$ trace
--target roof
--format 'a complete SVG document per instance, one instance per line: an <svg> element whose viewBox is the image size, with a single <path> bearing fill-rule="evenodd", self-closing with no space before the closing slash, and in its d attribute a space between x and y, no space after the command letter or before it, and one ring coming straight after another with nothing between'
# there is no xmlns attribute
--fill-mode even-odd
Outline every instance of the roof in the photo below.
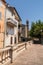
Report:
<svg viewBox="0 0 43 65"><path fill-rule="evenodd" d="M15 7L10 6L5 0L1 0L6 7L7 7L14 15L16 11L17 17L18 15L20 22L22 20L17 11ZM14 11L15 11L15 12L14 13Z"/></svg>
<svg viewBox="0 0 43 65"><path fill-rule="evenodd" d="M16 12L17 15L17 14L20 20L21 20L21 17L19 15L15 7L12 7L10 6L8 7L10 9L10 11L12 11L13 14L15 14L15 12ZM14 12L14 11L16 11Z"/></svg>
<svg viewBox="0 0 43 65"><path fill-rule="evenodd" d="M7 6L7 4L5 0L0 0L4 3L3 4Z"/></svg>

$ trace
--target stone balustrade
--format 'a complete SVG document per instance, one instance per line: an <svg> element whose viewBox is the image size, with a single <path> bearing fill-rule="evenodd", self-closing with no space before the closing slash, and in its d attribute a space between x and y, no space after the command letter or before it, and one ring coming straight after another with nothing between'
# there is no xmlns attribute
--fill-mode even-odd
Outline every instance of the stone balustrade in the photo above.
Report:
<svg viewBox="0 0 43 65"><path fill-rule="evenodd" d="M0 49L0 62L3 63L3 61L6 61L6 59L10 58L10 51L11 47L5 47L7 48Z"/></svg>
<svg viewBox="0 0 43 65"><path fill-rule="evenodd" d="M4 60L6 63L7 58L9 61L9 58L11 63L12 63L21 51L21 50L26 49L27 45L28 47L28 42L23 42L23 43L15 45L11 45L8 47L1 49L0 50L0 63L3 63Z"/></svg>

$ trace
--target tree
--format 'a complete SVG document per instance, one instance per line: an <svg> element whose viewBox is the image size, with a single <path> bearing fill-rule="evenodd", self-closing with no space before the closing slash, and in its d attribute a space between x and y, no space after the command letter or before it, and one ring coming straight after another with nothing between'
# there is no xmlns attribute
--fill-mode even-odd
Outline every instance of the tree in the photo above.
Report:
<svg viewBox="0 0 43 65"><path fill-rule="evenodd" d="M35 37L33 36L38 37L40 37L38 36L42 33L39 31L43 30L43 22L41 20L37 20L39 21L36 21L36 23L32 22L30 33L30 36Z"/></svg>

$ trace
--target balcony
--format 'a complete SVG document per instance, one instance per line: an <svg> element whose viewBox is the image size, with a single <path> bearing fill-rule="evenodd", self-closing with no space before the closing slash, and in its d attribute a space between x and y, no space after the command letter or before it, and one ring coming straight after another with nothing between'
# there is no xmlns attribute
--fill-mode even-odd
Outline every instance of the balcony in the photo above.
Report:
<svg viewBox="0 0 43 65"><path fill-rule="evenodd" d="M10 18L7 19L7 24L15 26L17 26L17 22Z"/></svg>

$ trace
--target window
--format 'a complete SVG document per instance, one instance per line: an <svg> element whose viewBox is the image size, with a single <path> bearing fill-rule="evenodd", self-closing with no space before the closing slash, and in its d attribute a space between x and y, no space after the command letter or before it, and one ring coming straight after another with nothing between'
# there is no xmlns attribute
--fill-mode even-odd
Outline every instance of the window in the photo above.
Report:
<svg viewBox="0 0 43 65"><path fill-rule="evenodd" d="M16 36L14 39L14 43L16 44Z"/></svg>
<svg viewBox="0 0 43 65"><path fill-rule="evenodd" d="M0 6L2 6L2 2L0 2Z"/></svg>
<svg viewBox="0 0 43 65"><path fill-rule="evenodd" d="M2 15L0 11L0 20Z"/></svg>

